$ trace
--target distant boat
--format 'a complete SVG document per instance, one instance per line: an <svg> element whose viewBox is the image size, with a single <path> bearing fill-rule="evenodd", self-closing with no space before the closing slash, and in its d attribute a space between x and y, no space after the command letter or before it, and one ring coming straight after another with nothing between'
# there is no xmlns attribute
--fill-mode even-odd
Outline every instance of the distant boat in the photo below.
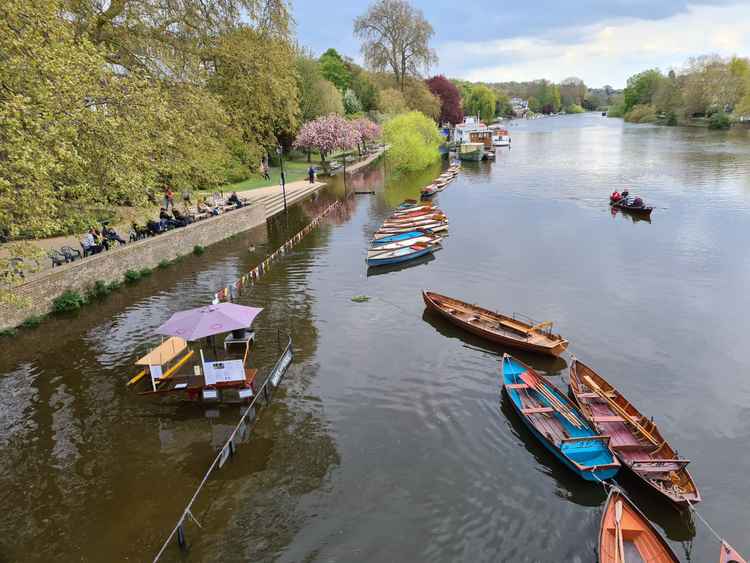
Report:
<svg viewBox="0 0 750 563"><path fill-rule="evenodd" d="M631 199L629 198L625 198L615 201L610 198L610 204L613 208L644 217L650 217L654 207L647 206L641 201L639 202L640 198Z"/></svg>
<svg viewBox="0 0 750 563"><path fill-rule="evenodd" d="M687 509L689 503L696 504L701 501L701 496L687 468L689 460L681 458L662 436L653 421L646 418L616 389L593 370L575 358L569 368L570 390L585 417L600 433L611 436L610 446L622 463L653 490L679 506Z"/></svg>
<svg viewBox="0 0 750 563"><path fill-rule="evenodd" d="M679 563L679 560L667 543L651 523L625 495L618 488L612 488L607 498L600 525L598 559L599 563L620 563L637 562L660 563Z"/></svg>
<svg viewBox="0 0 750 563"><path fill-rule="evenodd" d="M517 413L535 437L560 461L569 469L586 481L603 481L614 477L621 466L608 447L609 437L599 435L590 427L583 416L563 392L558 389L548 380L508 354L504 354L501 364L501 379L503 386Z"/></svg>
<svg viewBox="0 0 750 563"><path fill-rule="evenodd" d="M568 347L568 341L562 337L551 332L551 323L547 322L534 325L452 298L429 291L423 291L423 299L427 308L438 313L454 324L489 341L528 351L554 356L558 356Z"/></svg>
<svg viewBox="0 0 750 563"><path fill-rule="evenodd" d="M459 148L459 159L467 161L480 161L484 158L485 144L483 143L462 143Z"/></svg>

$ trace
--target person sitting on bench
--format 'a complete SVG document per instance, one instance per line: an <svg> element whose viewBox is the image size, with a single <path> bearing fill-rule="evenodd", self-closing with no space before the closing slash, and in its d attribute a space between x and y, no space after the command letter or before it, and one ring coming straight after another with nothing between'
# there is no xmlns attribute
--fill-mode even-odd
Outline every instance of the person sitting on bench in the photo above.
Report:
<svg viewBox="0 0 750 563"><path fill-rule="evenodd" d="M172 212L174 218L175 226L178 227L184 227L192 222L189 217L182 214L177 208L173 207Z"/></svg>
<svg viewBox="0 0 750 563"><path fill-rule="evenodd" d="M233 192L227 201L227 204L236 205L236 208L240 209L243 205L243 203L239 198L236 192Z"/></svg>
<svg viewBox="0 0 750 563"><path fill-rule="evenodd" d="M81 241L81 245L83 249L84 258L86 256L100 253L103 249L103 245L96 240L93 227L86 234Z"/></svg>

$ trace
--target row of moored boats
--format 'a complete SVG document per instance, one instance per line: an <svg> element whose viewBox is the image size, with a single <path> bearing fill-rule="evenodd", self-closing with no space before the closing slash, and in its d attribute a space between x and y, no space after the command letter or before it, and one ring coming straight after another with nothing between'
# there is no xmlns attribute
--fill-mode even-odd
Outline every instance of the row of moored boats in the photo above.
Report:
<svg viewBox="0 0 750 563"><path fill-rule="evenodd" d="M398 206L374 234L367 252L367 264L371 267L400 264L421 258L433 253L441 248L441 242L448 229L448 219L443 211L428 201L409 200ZM446 186L458 173L461 164L454 164L432 184Z"/></svg>
<svg viewBox="0 0 750 563"><path fill-rule="evenodd" d="M604 482L614 477L624 467L653 492L679 508L687 508L701 501L701 495L687 468L689 461L679 454L662 435L654 421L643 414L600 374L574 358L569 369L569 394L565 393L545 377L509 354L504 354L501 364L501 383L515 410L537 440L570 470L585 480ZM424 291L423 299L427 307L461 328L493 342L556 357L567 348L568 341L551 331L551 322L531 323L436 293ZM675 562L680 561L655 528L619 488L612 486L602 517L599 541L599 562L624 563L628 561ZM726 543L722 543L720 562L746 563L743 558Z"/></svg>

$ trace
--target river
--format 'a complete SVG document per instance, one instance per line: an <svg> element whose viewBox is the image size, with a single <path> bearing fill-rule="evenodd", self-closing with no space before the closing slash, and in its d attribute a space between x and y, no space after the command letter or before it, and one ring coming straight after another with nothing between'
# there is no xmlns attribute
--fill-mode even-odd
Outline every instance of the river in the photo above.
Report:
<svg viewBox="0 0 750 563"><path fill-rule="evenodd" d="M209 248L203 256L190 256L67 317L53 319L0 344L0 561L147 561L155 555L239 414L239 408L160 404L138 399L125 386L137 359L156 339L152 331L175 311L207 303L212 292L244 273L346 189L375 190L375 195L354 195L239 301L266 308L256 322L260 338L257 366L268 370L278 353L276 331L292 332L297 355L279 395L259 416L248 440L202 491L187 527L188 554L170 545L164 561L595 561L598 526L605 494L601 486L579 480L536 443L500 394L498 363L503 350L462 333L424 311L420 290L427 288L498 310L550 321L571 342L570 351L610 380L643 412L654 417L663 433L685 458L705 500L697 508L726 539L747 556L750 552L750 447L750 362L742 344L750 329L750 250L744 238L750 230L750 131L712 132L701 129L642 126L588 114L512 124L512 149L500 151L495 163L465 163L461 174L436 200L450 218L450 236L434 258L408 268L368 276L363 262L367 240L396 203L417 193L441 167L403 178L388 173L388 160L343 185L340 178L319 197L292 208L289 216ZM699 521L695 525L626 477L621 483L685 561L718 561L718 543ZM655 205L651 223L609 213L607 194L627 188ZM518 354L564 387L569 358L553 361ZM356 294L370 297L366 303L351 302Z"/></svg>

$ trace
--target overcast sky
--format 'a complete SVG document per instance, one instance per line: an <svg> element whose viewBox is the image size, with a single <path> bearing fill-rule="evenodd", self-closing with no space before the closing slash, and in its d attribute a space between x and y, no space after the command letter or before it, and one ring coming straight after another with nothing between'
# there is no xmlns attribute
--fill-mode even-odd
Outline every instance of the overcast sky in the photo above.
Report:
<svg viewBox="0 0 750 563"><path fill-rule="evenodd" d="M579 76L590 86L610 85L622 88L630 75L655 66L665 70L681 67L689 57L706 54L750 56L750 0L702 0L695 2L680 0L580 0L573 2L538 0L534 2L506 0L412 0L412 4L422 10L435 29L433 43L440 60L430 74L442 73L450 77L489 82L546 78L557 81L570 76ZM331 46L361 63L359 43L352 35L352 19L365 12L371 0L291 0L298 40L318 55Z"/></svg>

